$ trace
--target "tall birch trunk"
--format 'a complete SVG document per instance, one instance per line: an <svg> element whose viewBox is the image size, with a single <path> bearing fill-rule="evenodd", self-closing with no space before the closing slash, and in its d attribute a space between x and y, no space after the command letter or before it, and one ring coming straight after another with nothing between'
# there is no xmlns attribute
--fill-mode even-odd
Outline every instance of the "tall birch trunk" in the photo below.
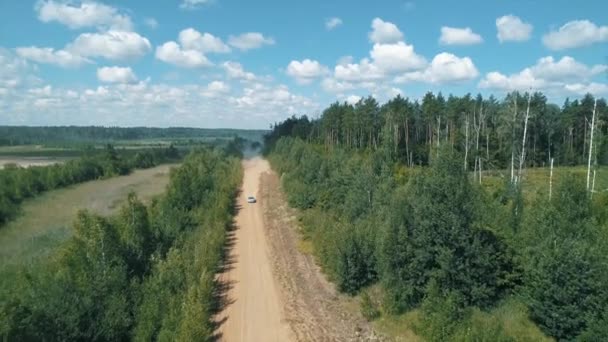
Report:
<svg viewBox="0 0 608 342"><path fill-rule="evenodd" d="M594 130L595 116L596 114L597 98L594 103L594 107L593 112L591 126L590 140L589 149L588 163L587 182L587 190L591 189L590 188L590 180L591 164L593 145Z"/></svg>

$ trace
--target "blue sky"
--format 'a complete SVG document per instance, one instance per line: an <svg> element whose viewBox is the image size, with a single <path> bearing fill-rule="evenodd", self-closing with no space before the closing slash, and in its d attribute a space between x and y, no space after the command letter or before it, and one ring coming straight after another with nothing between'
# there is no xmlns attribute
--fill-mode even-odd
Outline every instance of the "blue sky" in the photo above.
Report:
<svg viewBox="0 0 608 342"><path fill-rule="evenodd" d="M268 1L196 0L118 1L0 0L0 124L21 125L68 125L173 126L262 128L293 114L315 115L335 100L354 102L361 97L371 95L383 102L397 94L417 100L428 90L457 94L479 93L501 97L511 90L540 90L559 105L567 97L576 98L587 92L603 97L608 96L608 2L599 0L579 2L566 1Z"/></svg>

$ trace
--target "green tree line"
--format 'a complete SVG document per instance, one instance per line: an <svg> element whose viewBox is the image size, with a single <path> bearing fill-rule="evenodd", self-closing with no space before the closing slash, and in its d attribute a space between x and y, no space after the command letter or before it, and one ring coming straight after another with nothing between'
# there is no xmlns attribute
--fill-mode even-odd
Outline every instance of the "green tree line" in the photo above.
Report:
<svg viewBox="0 0 608 342"><path fill-rule="evenodd" d="M234 200L242 175L239 160L219 150L202 149L191 153L179 168L172 169L166 193L145 207L133 193L116 216L102 217L85 211L79 212L75 220L73 236L60 247L49 260L25 269L5 271L0 282L0 335L4 340L27 341L67 340L76 341L204 341L212 339L214 328L210 317L219 304L215 296L215 276L222 261L227 229L231 227L234 210Z"/></svg>
<svg viewBox="0 0 608 342"><path fill-rule="evenodd" d="M429 142L409 145L420 152L414 159L429 167L414 168L404 153L404 140L395 145L395 131L384 121L378 131L369 130L348 143L349 131L333 132L324 128L337 107L356 110L372 100L367 99L356 105L334 104L318 119L291 118L277 125L266 138L266 152L273 166L280 174L290 205L300 209L303 236L312 242L314 253L324 271L343 293L362 294L364 314L373 319L380 313L390 315L419 310L421 318L415 332L430 341L511 341L531 338L507 333L503 323L490 319L480 319L476 312L489 312L511 299L523 302L530 318L546 334L559 340L599 341L608 336L608 291L605 286L608 281L608 195L596 194L591 200L583 180L574 176L563 178L555 187L552 198L544 197L533 200L523 198L522 189L527 183L514 183L507 178L502 186L486 189L471 179L474 163L465 172L465 151L443 136L439 147ZM366 291L371 286L381 288L379 307L375 309ZM570 148L566 145L551 150L555 158L567 156L560 148ZM510 164L511 152L505 149L502 168ZM526 165L533 165L546 157L530 157ZM395 99L382 107L378 113L388 113L387 108Z"/></svg>
<svg viewBox="0 0 608 342"><path fill-rule="evenodd" d="M115 150L111 144L101 151L91 150L87 151L83 157L60 164L48 166L23 168L15 165L8 165L0 171L0 227L5 223L18 215L20 203L26 199L34 197L43 192L95 179L106 178L127 174L136 168L149 168L159 164L179 160L180 152L171 146L167 148L147 149L132 153L128 153Z"/></svg>
<svg viewBox="0 0 608 342"><path fill-rule="evenodd" d="M608 112L605 99L595 99L590 94L575 100L567 99L561 107L550 103L542 93L526 93L512 92L500 101L492 96L488 97L466 95L461 97L437 95L429 92L419 102L397 96L381 106L373 97L364 98L353 105L346 103L334 103L324 110L318 119L311 119L305 116L299 118L293 117L273 127L273 131L266 136L266 145L271 146L279 137L287 134L328 146L338 146L349 149L378 149L381 145L390 146L389 152L393 158L408 166L419 165L429 165L438 148L445 145L464 154L466 169L509 169L513 159L518 166L521 155L523 130L527 129L524 147L528 150L523 161L524 166L536 166L549 165L551 159L555 159L555 165L578 165L586 162L589 149L589 134L594 108L596 113L594 145L598 147L595 151L593 160L601 164L608 164ZM530 117L526 126L525 117Z"/></svg>

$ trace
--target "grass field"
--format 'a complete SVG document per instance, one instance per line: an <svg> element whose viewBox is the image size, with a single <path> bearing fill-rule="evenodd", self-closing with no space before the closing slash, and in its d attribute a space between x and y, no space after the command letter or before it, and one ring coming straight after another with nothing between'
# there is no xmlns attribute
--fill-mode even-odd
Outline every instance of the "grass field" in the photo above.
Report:
<svg viewBox="0 0 608 342"><path fill-rule="evenodd" d="M169 172L171 165L162 165L151 169L133 171L130 175L88 182L67 188L48 192L36 198L26 201L22 206L22 214L15 220L0 229L0 264L4 267L9 265L24 264L28 263L39 257L48 255L48 252L71 234L71 224L78 210L85 209L104 215L110 214L117 210L130 192L135 191L141 200L148 201L153 197L163 192L169 180Z"/></svg>

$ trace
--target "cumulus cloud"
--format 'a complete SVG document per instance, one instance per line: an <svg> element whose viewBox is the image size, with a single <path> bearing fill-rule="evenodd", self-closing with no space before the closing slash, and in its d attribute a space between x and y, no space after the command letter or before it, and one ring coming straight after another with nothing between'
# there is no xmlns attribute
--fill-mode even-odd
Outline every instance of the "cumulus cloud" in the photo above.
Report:
<svg viewBox="0 0 608 342"><path fill-rule="evenodd" d="M334 68L332 76L324 78L321 84L324 91L344 96L349 90L358 89L365 89L383 94L392 93L392 90L386 87L387 83L391 81L395 76L407 72L419 71L427 67L428 63L424 57L416 53L413 45L407 44L403 41L403 35L394 24L375 18L372 22L372 31L369 35L370 40L374 43L369 53L370 57L361 59L357 64L351 56L342 57Z"/></svg>
<svg viewBox="0 0 608 342"><path fill-rule="evenodd" d="M352 82L367 82L380 80L385 77L383 73L378 66L373 63L368 59L364 58L358 63L352 63L340 65L337 65L334 70L334 77L338 80Z"/></svg>
<svg viewBox="0 0 608 342"><path fill-rule="evenodd" d="M72 29L79 29L89 27L96 27L104 29L131 30L133 26L130 17L125 14L121 14L116 8L100 3L92 1L86 1L82 2L78 5L72 2L48 0L38 1L35 7L39 19L43 22L58 22Z"/></svg>
<svg viewBox="0 0 608 342"><path fill-rule="evenodd" d="M562 26L556 31L552 31L544 35L542 39L545 46L552 50L561 50L582 47L591 45L595 43L604 42L608 41L608 26L599 26L588 20L575 20L567 23Z"/></svg>
<svg viewBox="0 0 608 342"><path fill-rule="evenodd" d="M359 63L354 63L350 60L344 60L334 67L334 78L339 82L359 83L359 86L369 87L371 83L383 80L401 72L418 70L426 67L427 63L425 58L415 53L413 46L400 42L394 43L375 43L370 52L371 59L367 58L363 58ZM326 88L330 88L330 82L325 80Z"/></svg>
<svg viewBox="0 0 608 342"><path fill-rule="evenodd" d="M189 10L193 10L201 7L212 2L209 0L183 0L179 7L182 9Z"/></svg>
<svg viewBox="0 0 608 342"><path fill-rule="evenodd" d="M530 39L533 28L531 24L523 22L519 17L512 15L506 15L496 19L497 35L498 40L502 43L508 41L519 42L526 41Z"/></svg>
<svg viewBox="0 0 608 342"><path fill-rule="evenodd" d="M329 77L324 79L323 79L321 83L322 89L327 92L333 93L340 94L353 89L355 88L353 84L349 82L345 82L336 80L336 79Z"/></svg>
<svg viewBox="0 0 608 342"><path fill-rule="evenodd" d="M162 61L179 67L190 68L198 68L212 65L212 63L200 52L196 50L183 50L175 41L169 41L160 46L157 47L155 57Z"/></svg>
<svg viewBox="0 0 608 342"><path fill-rule="evenodd" d="M52 48L42 48L31 46L33 47L22 47L16 48L16 51L19 56L38 63L55 65L64 68L76 68L88 63L91 63L91 61L81 56L72 53L72 52L64 50L55 50Z"/></svg>
<svg viewBox="0 0 608 342"><path fill-rule="evenodd" d="M444 26L441 29L441 35L439 39L439 43L445 45L469 45L478 44L484 41L479 34L473 32L471 28L468 27L464 28L456 28Z"/></svg>
<svg viewBox="0 0 608 342"><path fill-rule="evenodd" d="M386 22L379 18L374 18L371 26L372 30L368 35L371 42L376 43L394 43L403 40L403 34L396 25L390 22Z"/></svg>
<svg viewBox="0 0 608 342"><path fill-rule="evenodd" d="M496 71L488 73L479 83L479 87L483 88L507 91L518 90L523 91L531 89L546 91L556 94L573 93L579 94L588 91L597 94L601 94L604 88L601 84L592 82L592 78L608 70L608 66L602 65L588 66L575 60L573 57L565 56L556 61L552 56L547 56L539 59L535 65L525 68L519 72L510 75L506 75Z"/></svg>
<svg viewBox="0 0 608 342"><path fill-rule="evenodd" d="M209 83L206 88L202 93L203 96L208 97L214 97L224 95L230 92L230 86L225 83L226 82L216 80Z"/></svg>
<svg viewBox="0 0 608 342"><path fill-rule="evenodd" d="M99 81L107 83L133 83L137 81L137 77L136 76L130 67L123 67L114 66L110 67L103 67L97 69L97 76Z"/></svg>
<svg viewBox="0 0 608 342"><path fill-rule="evenodd" d="M295 60L290 62L287 68L287 74L295 79L299 83L304 84L308 84L317 79L325 75L329 72L328 68L315 60L305 59L303 61L299 61Z"/></svg>
<svg viewBox="0 0 608 342"><path fill-rule="evenodd" d="M341 25L342 25L343 21L338 17L334 17L327 19L325 22L325 26L327 30L332 30Z"/></svg>
<svg viewBox="0 0 608 342"><path fill-rule="evenodd" d="M415 53L413 45L408 45L403 42L399 42L392 44L385 44L375 43L370 53L370 55L375 65L381 70L386 73L398 72L403 71L420 69L425 67L427 63L425 58Z"/></svg>
<svg viewBox="0 0 608 342"><path fill-rule="evenodd" d="M240 63L231 61L227 61L222 64L222 66L225 71L228 78L246 81L253 81L257 79L256 75L250 72L245 71L243 67Z"/></svg>
<svg viewBox="0 0 608 342"><path fill-rule="evenodd" d="M461 58L452 54L444 52L435 56L430 64L425 70L407 73L396 78L396 82L403 82L416 81L434 84L451 83L465 81L474 79L478 77L479 73L472 60L468 57Z"/></svg>
<svg viewBox="0 0 608 342"><path fill-rule="evenodd" d="M203 34L192 28L188 28L183 30L179 33L178 40L183 48L187 50L196 50L205 53L227 53L231 51L229 46L226 45L220 38L216 37L209 33L203 33Z"/></svg>
<svg viewBox="0 0 608 342"><path fill-rule="evenodd" d="M274 39L270 37L265 37L262 33L256 32L248 32L235 36L231 35L228 40L228 44L236 48L244 51L259 48L265 45L274 45L275 43Z"/></svg>
<svg viewBox="0 0 608 342"><path fill-rule="evenodd" d="M148 53L151 49L151 45L148 39L134 32L109 30L111 31L100 33L84 33L80 35L65 49L74 54L86 57L102 57L111 60L122 60L139 58Z"/></svg>
<svg viewBox="0 0 608 342"><path fill-rule="evenodd" d="M586 65L577 61L573 58L569 56L565 56L556 62L552 56L549 56L538 59L537 64L530 68L534 76L551 81L576 81L587 80L597 75L604 73L608 69L608 65L596 65L589 67Z"/></svg>

